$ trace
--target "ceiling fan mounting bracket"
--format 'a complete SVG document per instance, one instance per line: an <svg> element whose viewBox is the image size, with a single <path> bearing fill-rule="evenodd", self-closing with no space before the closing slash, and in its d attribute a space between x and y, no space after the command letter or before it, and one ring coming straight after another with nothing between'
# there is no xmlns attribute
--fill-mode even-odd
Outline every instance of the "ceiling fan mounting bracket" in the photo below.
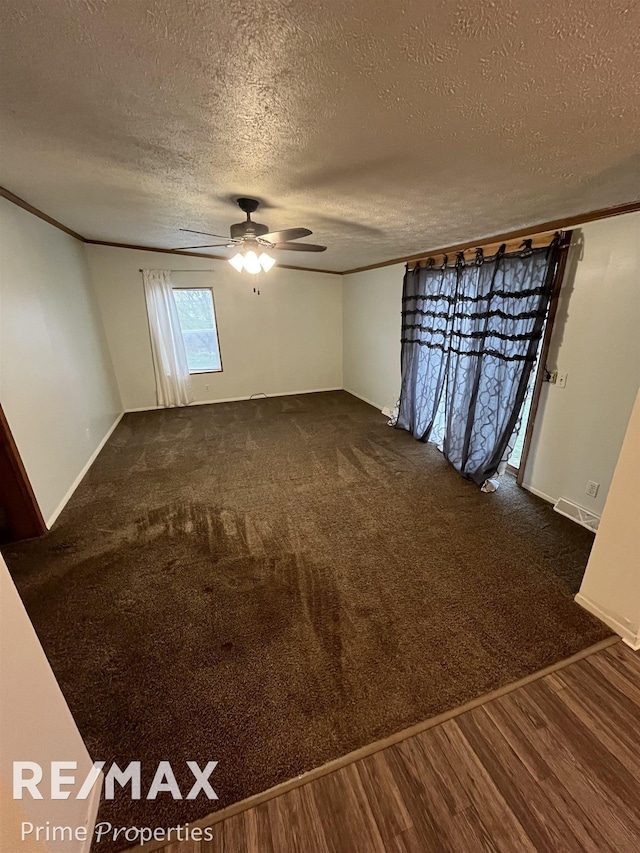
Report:
<svg viewBox="0 0 640 853"><path fill-rule="evenodd" d="M255 212L259 205L260 201L250 198L242 197L237 199L237 203L241 210L246 213L249 218L251 213Z"/></svg>

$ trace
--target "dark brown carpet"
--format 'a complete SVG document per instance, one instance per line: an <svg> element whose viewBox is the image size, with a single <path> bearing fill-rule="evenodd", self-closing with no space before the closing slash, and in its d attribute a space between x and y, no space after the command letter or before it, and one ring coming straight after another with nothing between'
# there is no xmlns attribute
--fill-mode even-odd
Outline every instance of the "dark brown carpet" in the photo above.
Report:
<svg viewBox="0 0 640 853"><path fill-rule="evenodd" d="M162 758L179 770L187 759L220 761L211 778L223 807L373 741L549 665L609 635L608 630L574 603L593 537L511 482L489 496L455 474L433 446L418 443L408 433L390 429L379 412L342 391L126 415L48 537L3 549L18 587L93 758L125 764L136 758L149 773ZM174 801L164 793L154 802L120 799L102 805L101 818L118 825L172 826L212 811L209 800Z"/></svg>

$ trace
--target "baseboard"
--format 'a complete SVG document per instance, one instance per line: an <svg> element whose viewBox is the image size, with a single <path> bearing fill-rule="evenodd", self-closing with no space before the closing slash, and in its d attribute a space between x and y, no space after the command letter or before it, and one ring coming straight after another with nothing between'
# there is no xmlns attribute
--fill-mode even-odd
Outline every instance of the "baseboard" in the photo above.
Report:
<svg viewBox="0 0 640 853"><path fill-rule="evenodd" d="M316 393L322 393L343 390L340 386L319 388L293 391L265 393L267 392L256 392L251 395L212 399L206 400L197 400L183 407L169 407L171 408L188 408L189 406L204 405L210 405L220 403L236 402L275 397L293 396ZM132 413L159 410L169 408L156 405L133 408L129 408L125 409L125 413Z"/></svg>
<svg viewBox="0 0 640 853"><path fill-rule="evenodd" d="M626 644L630 646L634 651L640 650L640 630L634 630L619 620L621 619L600 606L590 599L579 592L575 596L574 600L586 610L603 622L620 636Z"/></svg>
<svg viewBox="0 0 640 853"><path fill-rule="evenodd" d="M154 406L147 406L132 408L127 408L124 410L124 414L142 412L150 411L154 411L162 409L163 407L156 405Z"/></svg>
<svg viewBox="0 0 640 853"><path fill-rule="evenodd" d="M353 396L374 407L383 414L388 410L384 406L369 399L361 395L350 389L345 387L343 390Z"/></svg>
<svg viewBox="0 0 640 853"><path fill-rule="evenodd" d="M521 487L530 492L536 496L552 504L556 503L557 499L529 485L523 483Z"/></svg>
<svg viewBox="0 0 640 853"><path fill-rule="evenodd" d="M50 529L72 496L78 486L119 423L125 412L123 411L118 416L88 460L76 478L60 503L51 515L46 521L47 528Z"/></svg>

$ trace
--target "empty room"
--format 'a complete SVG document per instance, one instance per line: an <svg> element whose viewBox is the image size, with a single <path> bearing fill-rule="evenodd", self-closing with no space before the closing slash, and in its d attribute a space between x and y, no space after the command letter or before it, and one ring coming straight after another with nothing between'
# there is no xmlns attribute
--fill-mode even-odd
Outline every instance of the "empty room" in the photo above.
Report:
<svg viewBox="0 0 640 853"><path fill-rule="evenodd" d="M515 2L259 3L5 0L0 7L0 286L1 850L30 853L424 853L490 851L636 851L640 844L640 178L637 2Z"/></svg>

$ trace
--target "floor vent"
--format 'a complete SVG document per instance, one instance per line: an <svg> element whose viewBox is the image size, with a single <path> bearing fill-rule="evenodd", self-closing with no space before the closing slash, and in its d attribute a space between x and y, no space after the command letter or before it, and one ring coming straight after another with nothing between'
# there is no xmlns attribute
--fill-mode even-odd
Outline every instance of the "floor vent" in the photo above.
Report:
<svg viewBox="0 0 640 853"><path fill-rule="evenodd" d="M554 510L564 516L578 523L591 531L596 532L600 521L600 516L572 502L565 498L561 498L554 504Z"/></svg>

